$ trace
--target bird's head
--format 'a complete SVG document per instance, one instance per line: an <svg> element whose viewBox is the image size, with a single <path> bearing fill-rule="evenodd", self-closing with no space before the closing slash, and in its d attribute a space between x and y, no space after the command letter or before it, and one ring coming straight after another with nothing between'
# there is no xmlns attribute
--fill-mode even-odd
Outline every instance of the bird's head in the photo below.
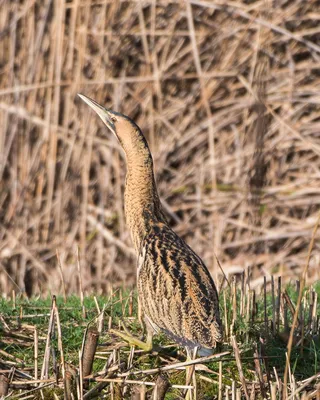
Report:
<svg viewBox="0 0 320 400"><path fill-rule="evenodd" d="M78 96L94 110L102 120L107 127L118 137L118 133L124 130L128 130L132 129L132 123L134 122L127 117L119 113L112 110L106 108L102 106L95 101L84 95L78 93Z"/></svg>
<svg viewBox="0 0 320 400"><path fill-rule="evenodd" d="M150 151L147 142L140 129L132 119L122 114L106 108L102 106L95 101L81 94L78 94L81 99L86 103L97 113L104 123L113 133L117 138L124 149L127 156L133 154L137 156L140 155L147 159L151 158Z"/></svg>

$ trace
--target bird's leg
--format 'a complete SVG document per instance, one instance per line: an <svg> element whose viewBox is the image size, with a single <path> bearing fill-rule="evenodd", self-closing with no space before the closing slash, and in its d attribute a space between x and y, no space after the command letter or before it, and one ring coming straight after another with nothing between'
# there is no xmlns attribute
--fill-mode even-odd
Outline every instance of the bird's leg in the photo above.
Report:
<svg viewBox="0 0 320 400"><path fill-rule="evenodd" d="M143 341L133 336L128 330L123 323L122 325L125 332L123 332L116 330L110 329L109 332L115 335L120 337L130 344L138 347L147 352L150 352L153 348L153 334L148 329L147 334L147 338L146 342Z"/></svg>
<svg viewBox="0 0 320 400"><path fill-rule="evenodd" d="M143 338L144 337L147 330L147 327L145 321L143 317L143 313L141 303L139 300L139 296L138 299L138 319L142 328L142 333L141 338Z"/></svg>

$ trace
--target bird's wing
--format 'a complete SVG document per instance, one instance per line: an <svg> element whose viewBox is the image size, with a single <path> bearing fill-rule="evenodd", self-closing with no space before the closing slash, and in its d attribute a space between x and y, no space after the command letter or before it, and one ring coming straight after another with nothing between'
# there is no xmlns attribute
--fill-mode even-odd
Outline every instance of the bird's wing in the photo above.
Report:
<svg viewBox="0 0 320 400"><path fill-rule="evenodd" d="M214 347L215 343L220 340L221 332L221 323L219 313L218 295L213 281L207 269L201 260L183 240L168 227L164 224L160 224L153 227L143 241L138 268L138 285L139 297L143 311L151 321L179 342L178 337L183 345L183 339L209 347Z"/></svg>

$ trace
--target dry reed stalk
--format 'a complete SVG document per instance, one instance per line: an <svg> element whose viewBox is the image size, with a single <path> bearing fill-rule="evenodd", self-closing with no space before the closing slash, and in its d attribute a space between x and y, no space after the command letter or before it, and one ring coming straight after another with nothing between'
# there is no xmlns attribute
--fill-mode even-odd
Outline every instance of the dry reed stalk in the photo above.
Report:
<svg viewBox="0 0 320 400"><path fill-rule="evenodd" d="M218 396L218 400L222 400L223 391L222 380L222 363L220 360L219 365L219 381Z"/></svg>
<svg viewBox="0 0 320 400"><path fill-rule="evenodd" d="M122 383L126 382L128 384L132 384L144 386L154 386L157 384L154 382L144 381L134 380L128 379L124 381L123 379L117 378L96 378L94 379L98 382L111 382ZM193 386L191 385L186 385L175 384L171 385L172 388L181 389L193 389Z"/></svg>
<svg viewBox="0 0 320 400"><path fill-rule="evenodd" d="M86 310L84 304L84 296L82 280L82 275L80 258L79 251L79 246L77 249L77 265L79 284L79 295L82 307L82 312L83 318L86 318Z"/></svg>
<svg viewBox="0 0 320 400"><path fill-rule="evenodd" d="M291 400L297 397L299 393L303 391L311 382L319 378L320 377L320 373L318 373L305 380L301 386L291 393L289 397L288 396L288 400Z"/></svg>
<svg viewBox="0 0 320 400"><path fill-rule="evenodd" d="M94 297L95 307L96 305L98 315L100 315L101 312L100 309L97 299L97 298L95 295Z"/></svg>
<svg viewBox="0 0 320 400"><path fill-rule="evenodd" d="M317 305L318 297L317 293L313 291L313 304L311 318L311 326L310 328L312 333L315 334L317 330Z"/></svg>
<svg viewBox="0 0 320 400"><path fill-rule="evenodd" d="M228 319L227 306L226 295L226 291L223 291L223 295L224 313L224 333L225 337L228 337L230 333L229 330Z"/></svg>
<svg viewBox="0 0 320 400"><path fill-rule="evenodd" d="M110 390L112 393L113 387L112 388L113 382L99 382L98 384L91 389L86 392L83 397L84 399L85 400L98 395L109 383L110 385ZM117 364L113 366L111 366L111 362L113 361L113 354L112 357L109 359L107 364L104 370L103 377L105 379L111 379L115 378L118 371L122 366L122 364ZM90 377L90 379L96 380L98 378Z"/></svg>
<svg viewBox="0 0 320 400"><path fill-rule="evenodd" d="M171 370L176 369L187 367L193 365L207 362L221 358L226 355L229 355L230 353L229 351L225 351L220 353L198 358L193 360L188 360L188 361L171 364L162 367L149 369L145 370L141 370L136 372L137 375L144 374L148 375ZM122 373L118 376L124 377L130 374L128 373Z"/></svg>
<svg viewBox="0 0 320 400"><path fill-rule="evenodd" d="M56 254L58 262L59 269L61 280L63 291L64 302L66 303L67 299L66 293L66 289L64 277L62 267L60 256L58 250L56 250Z"/></svg>
<svg viewBox="0 0 320 400"><path fill-rule="evenodd" d="M276 332L279 333L280 325L280 315L281 297L281 277L278 277L277 291L276 308Z"/></svg>
<svg viewBox="0 0 320 400"><path fill-rule="evenodd" d="M232 285L232 325L233 327L237 319L237 289L236 282L236 278L234 275ZM232 332L231 333L232 335Z"/></svg>
<svg viewBox="0 0 320 400"><path fill-rule="evenodd" d="M0 320L5 330L10 331L10 329L8 325L2 315L0 313Z"/></svg>
<svg viewBox="0 0 320 400"><path fill-rule="evenodd" d="M51 384L56 382L56 379L52 378L47 378L49 379L45 379L31 380L33 381L27 380L16 380L18 381L12 380L11 383L12 385L21 386L38 384L49 383ZM39 390L43 389L41 388L43 387L39 387Z"/></svg>
<svg viewBox="0 0 320 400"><path fill-rule="evenodd" d="M9 359L14 360L14 362L23 364L23 360L19 358L14 356L15 355L10 354L4 350L0 349L0 354L6 358Z"/></svg>
<svg viewBox="0 0 320 400"><path fill-rule="evenodd" d="M16 294L14 289L12 291L12 295L13 307L15 310L16 306Z"/></svg>
<svg viewBox="0 0 320 400"><path fill-rule="evenodd" d="M78 377L79 375L78 386L78 396L79 400L83 400L83 366L82 361L83 351L79 351L79 372Z"/></svg>
<svg viewBox="0 0 320 400"><path fill-rule="evenodd" d="M241 274L241 278L240 295L240 307L239 312L241 317L244 317L245 302L247 293L245 289L245 271Z"/></svg>
<svg viewBox="0 0 320 400"><path fill-rule="evenodd" d="M253 382L252 384L250 396L250 400L255 400L256 396L256 384Z"/></svg>
<svg viewBox="0 0 320 400"><path fill-rule="evenodd" d="M190 386L192 381L194 384L195 378L195 365L191 365L190 367L189 364L186 368L186 381L185 386ZM196 400L197 396L197 389L196 384L194 385L193 383L193 387L185 390L184 389L183 396L186 400ZM189 350L191 349L186 349L187 355L187 362L191 360L192 360L196 359L197 355L197 347L193 349L195 350L193 351Z"/></svg>
<svg viewBox="0 0 320 400"><path fill-rule="evenodd" d="M130 317L133 315L133 291L130 291L129 303L129 307L128 314Z"/></svg>
<svg viewBox="0 0 320 400"><path fill-rule="evenodd" d="M50 342L51 344L51 336L53 332L55 323L55 312L53 302L52 303L50 315L46 340L46 344L44 354L42 367L41 372L41 379L48 379L49 364L51 347Z"/></svg>
<svg viewBox="0 0 320 400"><path fill-rule="evenodd" d="M65 400L72 400L72 396L74 389L74 377L68 366L66 368L64 384L64 396Z"/></svg>
<svg viewBox="0 0 320 400"><path fill-rule="evenodd" d="M8 394L9 388L9 380L7 376L3 374L0 374L0 396L6 396Z"/></svg>
<svg viewBox="0 0 320 400"><path fill-rule="evenodd" d="M271 400L277 400L277 385L274 383L272 383L271 386L270 397L271 395Z"/></svg>
<svg viewBox="0 0 320 400"><path fill-rule="evenodd" d="M104 326L104 316L105 310L107 306L106 303L103 307L102 311L98 317L98 333L101 334L103 330Z"/></svg>
<svg viewBox="0 0 320 400"><path fill-rule="evenodd" d="M39 352L38 343L39 345L38 338L38 332L36 326L34 329L34 379L37 380L38 378L38 356Z"/></svg>
<svg viewBox="0 0 320 400"><path fill-rule="evenodd" d="M165 398L166 393L168 390L170 386L170 383L167 376L163 374L159 374L155 383L155 387L154 388L151 396L152 400L164 400Z"/></svg>
<svg viewBox="0 0 320 400"><path fill-rule="evenodd" d="M131 396L130 399L133 400L140 400L141 398L140 392L140 388L139 386L135 386L132 390L131 392Z"/></svg>
<svg viewBox="0 0 320 400"><path fill-rule="evenodd" d="M263 283L264 303L264 322L265 332L268 332L268 325L267 308L267 287L266 278L264 275L263 280L264 278Z"/></svg>
<svg viewBox="0 0 320 400"><path fill-rule="evenodd" d="M274 278L275 277L271 276L271 286L272 304L272 330L274 336L276 332L276 306L275 293Z"/></svg>
<svg viewBox="0 0 320 400"><path fill-rule="evenodd" d="M232 381L231 390L231 399L233 400L237 400L236 395L237 390L236 387L236 383L233 379Z"/></svg>
<svg viewBox="0 0 320 400"><path fill-rule="evenodd" d="M289 309L293 317L296 311L296 308L293 303L287 291L288 290L284 290L283 295L285 302ZM298 324L301 325L301 321L299 317L297 319Z"/></svg>
<svg viewBox="0 0 320 400"><path fill-rule="evenodd" d="M62 378L65 384L65 362L62 337L62 332L59 314L58 308L56 303L56 299L54 295L54 309L56 322L58 337L58 349L60 353L60 362L62 373Z"/></svg>
<svg viewBox="0 0 320 400"><path fill-rule="evenodd" d="M298 316L304 289L311 256L314 244L315 238L318 228L320 221L320 211L318 214L318 218L315 225L313 230L311 240L309 246L307 259L303 270L301 276L301 280L297 303L293 318L292 326L290 332L287 348L287 355L286 364L285 368L283 382L284 380L284 388L282 397L284 400L287 395L287 389L288 373L290 373L290 359L293 342L293 337L297 322L298 322Z"/></svg>
<svg viewBox="0 0 320 400"><path fill-rule="evenodd" d="M263 397L264 399L266 395L266 393L264 381L263 375L260 364L260 360L258 350L258 348L257 345L254 354L254 359L255 371L259 381L260 389L260 390Z"/></svg>
<svg viewBox="0 0 320 400"><path fill-rule="evenodd" d="M235 336L231 336L231 345L233 346L235 357L240 379L244 393L246 399L249 400L249 396L247 387L244 375L240 356L240 352L237 344Z"/></svg>
<svg viewBox="0 0 320 400"><path fill-rule="evenodd" d="M94 328L89 328L86 333L85 341L82 354L82 358L83 376L86 377L91 374L95 354L98 343L99 337L99 332ZM89 382L85 382L84 384L84 388L87 389L89 384Z"/></svg>

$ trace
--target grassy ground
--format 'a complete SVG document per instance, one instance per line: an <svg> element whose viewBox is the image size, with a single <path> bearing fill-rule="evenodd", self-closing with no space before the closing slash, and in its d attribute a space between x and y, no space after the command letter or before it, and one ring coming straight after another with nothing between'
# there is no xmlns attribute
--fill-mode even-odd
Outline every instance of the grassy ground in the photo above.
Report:
<svg viewBox="0 0 320 400"><path fill-rule="evenodd" d="M52 306L52 299L34 298L0 299L0 371L11 380L8 393L11 398L35 398L56 399L64 396L62 375L74 377L74 386L68 396L79 399L83 378L85 398L133 398L135 392L144 399L154 390L154 385L161 368L173 365L166 373L171 386L166 394L166 399L178 399L183 397L183 389L175 386L186 385L186 368L178 369L175 364L186 361L185 351L171 344L162 334L156 337L155 343L163 347L160 351L147 354L137 349L131 349L116 336L108 334L108 327L116 328L122 320L132 333L141 337L142 331L137 319L137 302L134 294L119 290L107 297L85 297L82 305L79 297L73 296L65 300L59 296ZM279 297L276 289L274 295L261 296L252 301L252 293L243 291L232 285L221 293L220 298L226 332L224 343L217 350L215 358L198 360L194 376L189 386L198 388L191 393L199 399L226 398L230 395L257 398L279 398L282 387L283 374L286 361L286 348L290 323L297 298L295 285L284 289ZM320 354L319 323L320 307L314 301L320 293L320 283L305 291L300 316L305 321L296 329L291 357L291 372L288 387L288 395L305 385L298 396L304 391L313 396L320 382L319 366ZM100 331L89 384L84 377L79 378L79 351L83 364L87 357L82 345L85 332L89 338L88 329L92 332ZM45 356L46 342L50 343L49 358ZM35 377L42 380L43 389L34 382ZM98 382L103 376L114 382ZM41 371L45 358L48 372ZM50 313L55 314L54 323L50 324ZM99 393L87 392L100 387ZM34 341L36 331L39 345ZM223 310L228 310L226 320ZM236 361L238 350L240 361ZM313 377L309 384L305 381ZM38 355L35 361L35 348ZM232 341L235 336L237 345ZM277 305L280 299L280 311ZM125 379L132 383L125 384ZM62 365L63 357L65 370Z"/></svg>
<svg viewBox="0 0 320 400"><path fill-rule="evenodd" d="M0 292L8 295L17 288L31 295L41 292L60 292L60 264L68 293L76 293L77 247L86 276L84 291L108 292L108 283L134 285L136 275L134 252L127 230L123 208L123 196L126 168L121 147L102 122L76 94L81 93L134 119L145 135L153 155L158 190L171 226L201 257L211 272L216 271L215 254L228 275L259 266L268 274L276 273L289 278L297 277L305 264L310 236L320 208L319 67L319 0L300 1L240 0L235 1L75 0L1 0L0 33ZM309 283L319 280L320 231L318 231L309 270ZM261 274L256 275L256 285L260 284ZM62 262L57 263L57 250Z"/></svg>

